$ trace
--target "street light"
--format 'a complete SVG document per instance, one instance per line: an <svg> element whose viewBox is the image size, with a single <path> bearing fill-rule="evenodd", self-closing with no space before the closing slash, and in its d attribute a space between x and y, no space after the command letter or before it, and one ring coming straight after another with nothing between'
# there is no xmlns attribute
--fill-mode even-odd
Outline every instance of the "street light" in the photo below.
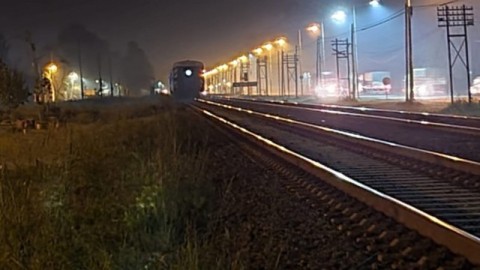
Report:
<svg viewBox="0 0 480 270"><path fill-rule="evenodd" d="M68 76L71 81L74 82L78 80L79 79L79 75L75 72L71 72Z"/></svg>
<svg viewBox="0 0 480 270"><path fill-rule="evenodd" d="M413 57L412 34L412 11L413 11L412 7L411 0L405 0L405 53L406 61L405 66L406 70L405 83L405 97L406 101L414 102L414 80Z"/></svg>
<svg viewBox="0 0 480 270"><path fill-rule="evenodd" d="M331 19L335 22L341 24L345 23L347 16L346 12L342 10L338 10L331 15Z"/></svg>
<svg viewBox="0 0 480 270"><path fill-rule="evenodd" d="M352 84L352 99L356 99L357 95L358 77L357 73L358 67L358 58L357 35L357 24L356 11L356 7L353 3L352 8L352 16L351 33L352 55L352 75L353 79ZM338 23L343 23L346 21L347 15L344 10L338 10L331 16L332 20ZM369 2L370 6L375 7L380 7L380 0L370 0Z"/></svg>
<svg viewBox="0 0 480 270"><path fill-rule="evenodd" d="M261 55L263 53L263 49L261 48L257 48L252 51L257 55Z"/></svg>
<svg viewBox="0 0 480 270"><path fill-rule="evenodd" d="M268 51L268 69L267 73L270 74L268 77L270 87L274 86L273 85L272 76L271 74L274 72L272 72L273 68L272 63L272 55L273 45L270 43L268 43L264 45L261 47ZM267 88L267 96L268 94L268 86Z"/></svg>
<svg viewBox="0 0 480 270"><path fill-rule="evenodd" d="M51 98L52 100L50 101L54 102L56 98L55 92L54 75L58 70L58 66L52 62L45 67L47 77L48 77L51 83L51 89L52 93Z"/></svg>
<svg viewBox="0 0 480 270"><path fill-rule="evenodd" d="M287 43L286 38L282 37L278 38L277 38L274 43L280 47L284 47L286 44Z"/></svg>
<svg viewBox="0 0 480 270"><path fill-rule="evenodd" d="M70 98L73 97L73 93L75 85L75 82L79 80L79 75L75 72L71 72L68 76L68 77L70 81ZM68 95L67 90L68 89L65 89L65 97L66 99Z"/></svg>
<svg viewBox="0 0 480 270"><path fill-rule="evenodd" d="M323 21L321 24L317 23L312 23L305 29L313 35L317 37L316 52L316 76L315 87L319 87L320 84L323 88L323 70L325 66L325 39L324 26ZM320 45L322 45L322 48L320 48Z"/></svg>
<svg viewBox="0 0 480 270"><path fill-rule="evenodd" d="M270 43L268 43L263 46L262 47L268 51L271 51L273 49L273 45Z"/></svg>
<svg viewBox="0 0 480 270"><path fill-rule="evenodd" d="M314 34L318 34L319 33L321 28L319 24L317 23L313 23L309 25L306 29L308 31Z"/></svg>
<svg viewBox="0 0 480 270"><path fill-rule="evenodd" d="M283 75L284 77L283 66L281 62L281 61L284 49L286 47L287 43L287 39L284 37L278 37L274 42L274 44L278 46L280 50L277 50L277 64L278 84L278 94L283 96L284 92L284 80Z"/></svg>
<svg viewBox="0 0 480 270"><path fill-rule="evenodd" d="M58 70L57 64L56 66L54 63L50 63L46 68L51 74L52 72L52 74L57 72Z"/></svg>
<svg viewBox="0 0 480 270"><path fill-rule="evenodd" d="M373 7L377 7L380 6L380 0L372 0L368 3Z"/></svg>
<svg viewBox="0 0 480 270"><path fill-rule="evenodd" d="M243 63L249 62L248 61L248 57L246 55L242 55L242 56L238 58L239 61Z"/></svg>

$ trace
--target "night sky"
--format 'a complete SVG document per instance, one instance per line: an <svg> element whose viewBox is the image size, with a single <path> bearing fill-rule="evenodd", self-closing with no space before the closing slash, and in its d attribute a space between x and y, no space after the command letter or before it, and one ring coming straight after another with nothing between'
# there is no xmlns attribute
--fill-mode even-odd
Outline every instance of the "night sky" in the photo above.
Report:
<svg viewBox="0 0 480 270"><path fill-rule="evenodd" d="M59 31L70 23L80 23L109 42L112 49L124 51L128 41L135 40L147 52L158 78L165 78L173 62L185 59L196 59L204 61L209 66L218 65L270 39L286 34L291 39L295 39L295 30L301 28L310 22L323 19L328 20L327 14L343 2L331 0L134 0L41 0L16 0L2 6L0 20L0 32L4 33L14 46L21 46L17 41L21 39L25 30L31 31L37 42L46 45L55 41ZM387 62L396 64L403 59L403 16L373 30L359 34L359 53L370 59L373 64ZM416 54L421 58L424 54L418 50L426 50L441 43L437 48L442 51L446 49L444 33L441 29L436 29L435 7L428 9L422 8L416 13L415 22L416 36L419 44ZM368 0L354 0L360 6L358 10L359 26L368 25L387 17L402 8L401 0L385 0L381 14L367 14ZM327 37L348 31L329 24L326 25ZM473 32L473 51L476 47L479 31L477 25ZM418 4L441 3L446 1L413 0ZM429 32L432 36L426 44L421 38ZM305 41L306 50L312 49L312 42ZM473 0L458 3L479 4ZM425 25L422 20L426 20L428 27L422 32ZM429 16L422 16L422 11ZM373 59L372 55L381 57ZM347 4L353 1L342 1ZM22 58L17 55L18 62Z"/></svg>

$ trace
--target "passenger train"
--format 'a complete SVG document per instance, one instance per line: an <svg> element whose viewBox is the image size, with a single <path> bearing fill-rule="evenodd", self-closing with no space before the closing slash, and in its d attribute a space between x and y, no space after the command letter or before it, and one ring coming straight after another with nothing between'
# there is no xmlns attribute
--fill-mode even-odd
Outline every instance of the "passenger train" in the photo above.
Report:
<svg viewBox="0 0 480 270"><path fill-rule="evenodd" d="M205 90L205 82L203 76L204 68L204 64L199 61L186 60L186 61L175 62L171 71L169 79L170 91L173 98L177 100L187 102L192 101L196 98L200 96Z"/></svg>

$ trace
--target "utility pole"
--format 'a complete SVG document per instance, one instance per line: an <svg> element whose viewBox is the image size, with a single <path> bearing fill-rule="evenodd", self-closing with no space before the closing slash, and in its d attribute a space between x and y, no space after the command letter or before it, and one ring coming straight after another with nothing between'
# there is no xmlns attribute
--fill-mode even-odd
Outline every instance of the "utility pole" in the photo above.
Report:
<svg viewBox="0 0 480 270"><path fill-rule="evenodd" d="M469 57L468 34L468 26L474 26L474 18L473 7L466 7L465 5L459 6L451 6L445 5L437 8L438 24L439 27L445 27L447 31L448 54L449 64L449 73L450 87L451 103L454 103L454 82L453 71L458 59L460 60L466 70L468 98L469 103L472 103L471 86L470 64ZM460 39L461 41L459 46L455 43L454 39ZM454 32L454 28L461 28L462 32ZM455 56L452 61L452 49L454 50ZM462 51L464 51L464 56L462 56Z"/></svg>
<svg viewBox="0 0 480 270"><path fill-rule="evenodd" d="M285 59L285 53L282 49L281 54L281 88L282 96L285 96L285 63L284 65Z"/></svg>
<svg viewBox="0 0 480 270"><path fill-rule="evenodd" d="M45 100L46 95L44 89L46 87L42 87L41 77L44 77L40 73L37 56L36 55L36 47L34 42L33 42L31 33L27 31L26 34L25 38L25 42L27 43L31 50L32 56L31 54L32 60L32 65L34 72L34 84L36 88L35 94L34 98L37 103L44 102Z"/></svg>
<svg viewBox="0 0 480 270"><path fill-rule="evenodd" d="M102 96L103 96L103 90L102 86L103 84L101 72L101 56L102 55L98 54L98 64L99 80L99 95Z"/></svg>
<svg viewBox="0 0 480 270"><path fill-rule="evenodd" d="M257 59L257 67L256 65L257 78L258 86L257 87L259 95L263 95L264 92L268 97L269 82L268 61L268 60L267 56L259 56Z"/></svg>
<svg viewBox="0 0 480 270"><path fill-rule="evenodd" d="M78 44L78 61L79 65L80 81L81 98L83 101L84 97L84 88L83 75L82 60L82 56L81 45L79 41Z"/></svg>
<svg viewBox="0 0 480 270"><path fill-rule="evenodd" d="M322 20L321 27L321 32L322 40L321 38L322 44L321 55L322 59L320 67L321 67L320 77L322 88L325 84L324 83L324 73L322 73L326 71L326 60L325 41L325 34L324 23Z"/></svg>
<svg viewBox="0 0 480 270"><path fill-rule="evenodd" d="M277 65L278 87L277 85L278 89L277 88L278 94L279 96L283 96L283 86L282 79L283 81L283 76L282 72L283 70L281 66L281 59L283 54L283 50L278 50L277 53Z"/></svg>
<svg viewBox="0 0 480 270"><path fill-rule="evenodd" d="M347 38L342 40L338 39L334 39L336 40L332 40L332 49L334 54L336 58L337 86L337 91L341 93L341 81L346 79L341 77L340 64L340 60L346 60L347 78L347 84L349 89L348 94L351 99L353 94L350 90L351 84L351 80L350 55L351 55L350 48L352 44L351 44Z"/></svg>
<svg viewBox="0 0 480 270"><path fill-rule="evenodd" d="M295 50L295 55L299 56L299 61L298 65L300 76L300 91L303 96L304 91L303 86L304 77L302 65L303 59L303 53L302 34L302 29L298 30L298 45ZM295 83L298 84L298 80L299 79L295 80ZM298 93L296 95L296 97L298 97ZM297 90L295 91L298 92L298 91Z"/></svg>
<svg viewBox="0 0 480 270"><path fill-rule="evenodd" d="M412 21L413 9L411 4L411 0L406 0L405 7L405 44L406 66L406 80L405 84L406 100L407 101L413 102L415 97L414 96L414 79L413 58L412 25Z"/></svg>
<svg viewBox="0 0 480 270"><path fill-rule="evenodd" d="M111 55L109 58L109 65L110 81L110 96L112 97L114 96L113 91L114 93L113 79L112 64Z"/></svg>
<svg viewBox="0 0 480 270"><path fill-rule="evenodd" d="M287 95L291 95L291 89L290 87L293 81L294 90L295 94L296 99L299 95L298 88L298 81L299 77L298 75L299 71L298 64L299 66L299 61L298 46L296 46L293 54L283 53L283 50L282 53L282 69L283 67L282 73L286 71L286 89ZM284 85L283 87L285 87L285 82Z"/></svg>
<svg viewBox="0 0 480 270"><path fill-rule="evenodd" d="M316 47L316 71L315 86L318 90L319 89L321 78L322 71L321 62L321 58L320 46L321 40L320 35L318 38L317 36Z"/></svg>
<svg viewBox="0 0 480 270"><path fill-rule="evenodd" d="M356 100L357 94L356 87L357 83L356 66L356 62L355 43L356 45L355 36L355 26L352 22L351 29L352 50L352 60L351 58L352 64L352 97L351 95L352 100Z"/></svg>
<svg viewBox="0 0 480 270"><path fill-rule="evenodd" d="M352 7L353 20L351 26L351 30L352 58L352 99L356 101L357 95L358 76L357 73L357 44L356 33L357 29L356 20L356 9L354 4Z"/></svg>

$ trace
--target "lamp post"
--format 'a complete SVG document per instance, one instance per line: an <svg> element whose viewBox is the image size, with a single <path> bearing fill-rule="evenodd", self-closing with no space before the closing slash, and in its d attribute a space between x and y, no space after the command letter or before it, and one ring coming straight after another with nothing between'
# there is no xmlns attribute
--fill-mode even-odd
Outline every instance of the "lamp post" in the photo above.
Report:
<svg viewBox="0 0 480 270"><path fill-rule="evenodd" d="M71 72L68 76L68 77L70 81L70 95L66 94L66 98L68 99L72 99L74 95L73 94L75 88L75 84L76 82L79 78L78 74L75 72ZM69 98L67 97L70 96Z"/></svg>
<svg viewBox="0 0 480 270"><path fill-rule="evenodd" d="M358 95L358 57L357 26L356 5L352 3L352 19L351 28L350 33L351 31L352 61L352 97L355 101ZM347 15L345 11L341 10L335 12L331 17L335 22L339 23L343 23L347 20ZM380 7L380 0L370 0L368 4L372 7ZM409 1L411 0L406 0Z"/></svg>
<svg viewBox="0 0 480 270"><path fill-rule="evenodd" d="M287 44L286 38L282 37L276 39L274 43L278 46L279 50L277 50L277 60L278 88L278 95L283 97L284 93L284 77L283 68L282 57L284 50L284 48Z"/></svg>
<svg viewBox="0 0 480 270"><path fill-rule="evenodd" d="M303 62L303 50L302 33L302 29L299 29L298 31L298 54L299 59L298 63L300 74L300 88L302 96L304 94L303 83L304 77L302 64ZM296 54L297 52L297 51L295 52ZM295 75L298 76L298 74Z"/></svg>
<svg viewBox="0 0 480 270"><path fill-rule="evenodd" d="M305 29L309 32L317 36L316 49L316 74L315 87L319 87L319 86L323 87L324 83L323 76L323 71L325 67L325 40L324 25L322 21L320 24L316 23L312 23Z"/></svg>
<svg viewBox="0 0 480 270"><path fill-rule="evenodd" d="M55 102L56 98L56 91L54 81L54 74L58 71L58 67L56 64L52 63L50 63L46 68L47 74L49 79L50 79L52 91L51 101L54 102Z"/></svg>
<svg viewBox="0 0 480 270"><path fill-rule="evenodd" d="M406 67L405 86L405 98L407 102L414 102L414 75L413 62L412 29L412 14L413 8L412 10L411 0L405 0L405 52L406 62L405 69Z"/></svg>
<svg viewBox="0 0 480 270"><path fill-rule="evenodd" d="M273 45L270 43L268 43L261 47L268 51L268 68L267 72L268 76L268 83L271 89L272 85L272 53ZM266 93L267 97L269 95L268 88Z"/></svg>

